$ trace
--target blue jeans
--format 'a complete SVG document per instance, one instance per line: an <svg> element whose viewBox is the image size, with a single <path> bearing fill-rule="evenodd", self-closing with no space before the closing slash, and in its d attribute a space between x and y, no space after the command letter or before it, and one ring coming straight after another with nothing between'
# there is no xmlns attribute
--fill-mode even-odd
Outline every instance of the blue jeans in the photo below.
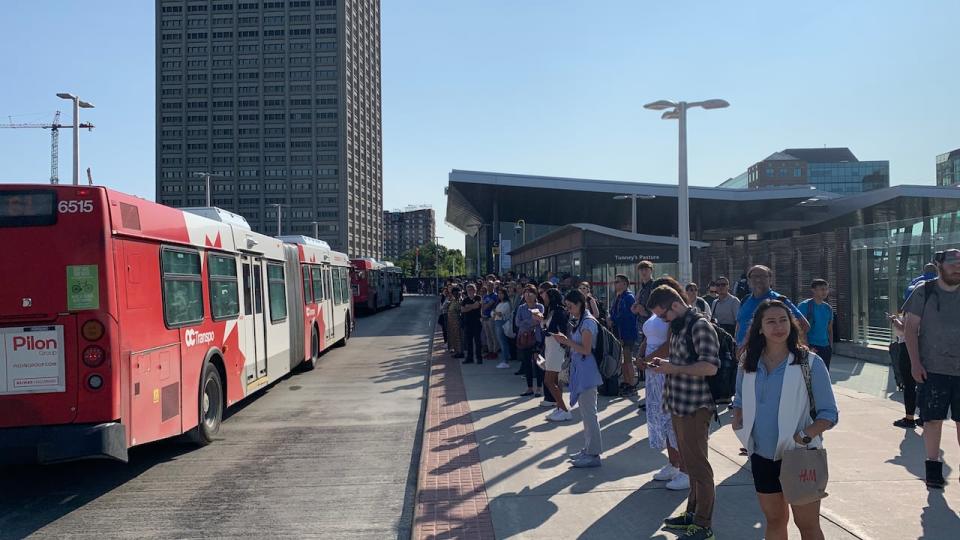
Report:
<svg viewBox="0 0 960 540"><path fill-rule="evenodd" d="M494 321L497 339L500 345L500 356L501 362L506 363L509 361L510 347L509 338L504 333L505 325L511 323L510 319L504 320Z"/></svg>

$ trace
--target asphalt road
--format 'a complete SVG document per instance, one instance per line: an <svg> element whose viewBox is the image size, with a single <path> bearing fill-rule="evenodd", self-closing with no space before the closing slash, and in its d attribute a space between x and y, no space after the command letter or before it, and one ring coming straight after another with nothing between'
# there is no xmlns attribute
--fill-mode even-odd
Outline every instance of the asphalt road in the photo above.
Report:
<svg viewBox="0 0 960 540"><path fill-rule="evenodd" d="M209 538L408 538L412 516L418 444L417 434L425 382L427 351L434 324L432 299L408 297L401 307L358 319L357 329L346 348L333 349L323 356L316 370L290 375L233 410L220 431L219 440L202 449L175 442L160 442L131 450L129 464L90 461L43 467L0 468L0 538L44 537Z"/></svg>

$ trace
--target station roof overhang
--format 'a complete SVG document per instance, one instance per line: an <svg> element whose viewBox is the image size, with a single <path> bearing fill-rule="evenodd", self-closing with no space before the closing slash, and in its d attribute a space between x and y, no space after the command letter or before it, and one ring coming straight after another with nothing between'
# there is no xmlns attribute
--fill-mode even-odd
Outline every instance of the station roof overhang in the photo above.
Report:
<svg viewBox="0 0 960 540"><path fill-rule="evenodd" d="M561 226L572 223L591 223L612 229L623 230L631 221L631 200L613 200L617 195L637 195L638 231L653 236L669 237L677 235L677 209L678 187L674 185L456 170L448 176L446 222L469 235L474 235L483 226L493 222L496 205L498 221L505 222L523 221L544 225ZM756 232L756 223L798 207L804 203L837 199L839 195L820 191L808 186L755 189L737 189L691 186L689 190L691 227L699 240L728 238L732 231Z"/></svg>
<svg viewBox="0 0 960 540"><path fill-rule="evenodd" d="M564 226L514 249L509 254L513 256L517 256L551 242L556 239L580 231L593 233L606 237L612 241L626 245L637 243L678 247L679 243L678 238L632 233L588 223L573 223ZM691 248L703 248L710 247L709 243L691 240L690 244Z"/></svg>
<svg viewBox="0 0 960 540"><path fill-rule="evenodd" d="M769 219L757 221L753 232L763 233L791 229L801 229L814 230L820 228L850 227L948 213L960 210L960 187L951 187L903 184L825 200L808 200Z"/></svg>

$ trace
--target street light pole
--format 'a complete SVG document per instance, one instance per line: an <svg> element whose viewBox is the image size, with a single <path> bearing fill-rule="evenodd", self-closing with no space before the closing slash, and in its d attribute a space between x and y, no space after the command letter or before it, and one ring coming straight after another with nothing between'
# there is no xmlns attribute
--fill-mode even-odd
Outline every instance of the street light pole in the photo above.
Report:
<svg viewBox="0 0 960 540"><path fill-rule="evenodd" d="M212 199L211 178L215 176L220 178L222 175L212 173L208 172L195 172L191 174L195 177L202 177L205 179L206 201L206 207L212 207Z"/></svg>
<svg viewBox="0 0 960 540"><path fill-rule="evenodd" d="M69 93L59 93L56 95L62 99L71 100L73 109L73 124L72 129L73 133L73 185L79 185L79 172L80 168L79 161L79 130L80 126L79 113L79 108L94 108L93 104L82 100L78 97Z"/></svg>
<svg viewBox="0 0 960 540"><path fill-rule="evenodd" d="M692 281L692 266L690 246L689 186L688 188L686 120L687 102L680 101L677 108L679 115L679 150L678 167L679 171L678 204L678 241L679 247L678 272L681 277L681 283L685 284Z"/></svg>
<svg viewBox="0 0 960 540"><path fill-rule="evenodd" d="M311 222L314 228L314 238L319 239L319 222L315 221L314 221L312 222Z"/></svg>
<svg viewBox="0 0 960 540"><path fill-rule="evenodd" d="M436 284L436 290L439 295L440 289L440 260L439 243L439 239L444 238L441 236L435 236L433 237L435 244L435 256L436 260L435 264Z"/></svg>
<svg viewBox="0 0 960 540"><path fill-rule="evenodd" d="M283 204L273 203L270 205L276 207L277 211L277 237L281 236L281 228L282 224L281 219L281 211Z"/></svg>
<svg viewBox="0 0 960 540"><path fill-rule="evenodd" d="M690 234L689 193L687 171L687 148L686 119L687 109L695 107L701 107L708 110L729 107L729 103L721 99L712 99L704 101L690 102L680 101L675 103L667 100L661 100L646 104L644 108L655 110L673 109L662 113L662 119L679 119L678 194L678 272L682 283L690 282L692 278L692 265L690 249Z"/></svg>

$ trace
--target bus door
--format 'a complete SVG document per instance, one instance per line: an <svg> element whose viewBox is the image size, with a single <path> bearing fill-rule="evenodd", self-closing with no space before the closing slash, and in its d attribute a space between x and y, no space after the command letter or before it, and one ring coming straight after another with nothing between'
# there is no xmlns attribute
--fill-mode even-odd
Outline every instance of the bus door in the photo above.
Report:
<svg viewBox="0 0 960 540"><path fill-rule="evenodd" d="M244 255L242 259L242 265L244 300L244 316L241 324L245 355L245 381L249 384L267 375L267 366L265 321L263 306L263 266L261 258Z"/></svg>
<svg viewBox="0 0 960 540"><path fill-rule="evenodd" d="M331 341L335 336L335 328L336 326L334 304L334 289L332 285L331 272L331 268L328 264L323 267L323 282L326 293L324 296L323 308L325 313L325 320L328 321L326 328L326 338Z"/></svg>

